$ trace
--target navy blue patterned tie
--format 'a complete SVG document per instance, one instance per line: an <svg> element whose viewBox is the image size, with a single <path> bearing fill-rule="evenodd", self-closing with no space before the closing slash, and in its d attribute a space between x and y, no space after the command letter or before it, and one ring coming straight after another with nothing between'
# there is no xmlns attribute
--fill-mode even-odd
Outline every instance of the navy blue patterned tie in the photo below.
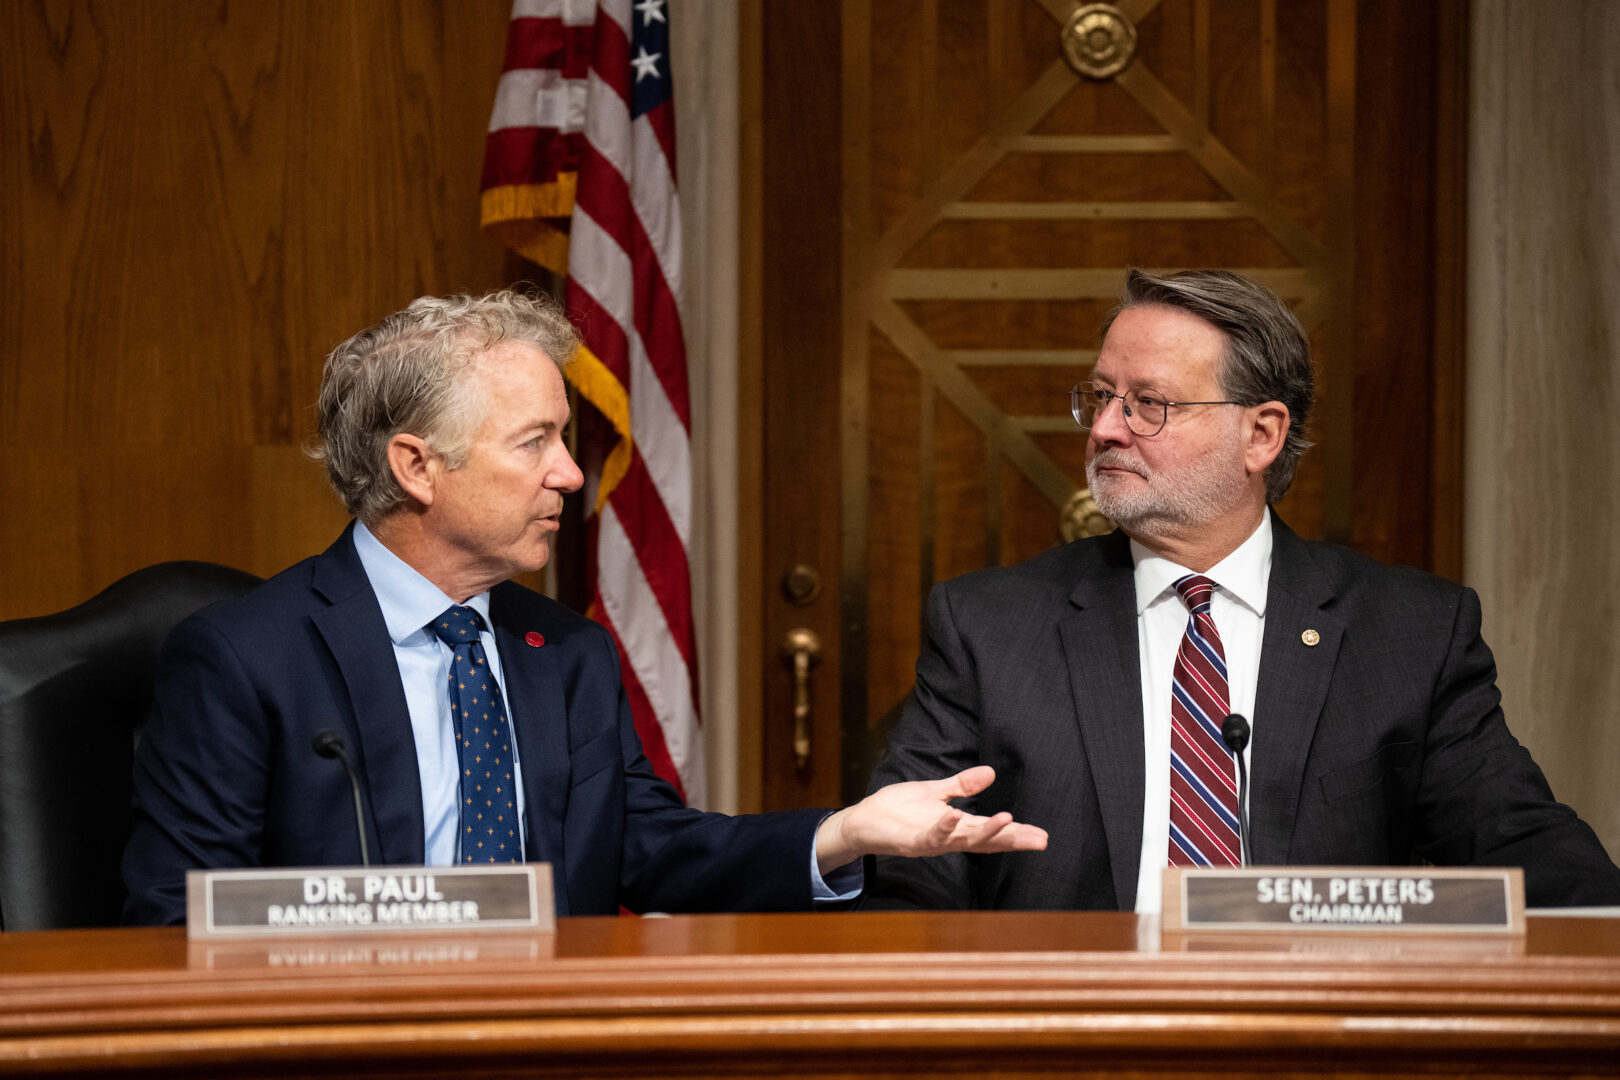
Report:
<svg viewBox="0 0 1620 1080"><path fill-rule="evenodd" d="M455 604L430 624L434 633L454 650L449 679L449 699L461 765L460 792L460 860L463 864L517 862L523 860L516 808L510 730L497 681L490 669L478 634L483 621L475 609Z"/></svg>

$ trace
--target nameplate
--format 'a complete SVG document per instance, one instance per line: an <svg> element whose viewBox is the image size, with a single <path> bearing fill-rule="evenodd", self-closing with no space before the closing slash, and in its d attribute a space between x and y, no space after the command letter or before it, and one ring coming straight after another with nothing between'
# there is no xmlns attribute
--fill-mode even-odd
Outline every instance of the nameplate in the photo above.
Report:
<svg viewBox="0 0 1620 1080"><path fill-rule="evenodd" d="M187 873L187 932L190 939L231 939L287 935L514 930L552 932L556 924L551 865L535 863L484 867L410 867L200 870Z"/></svg>
<svg viewBox="0 0 1620 1080"><path fill-rule="evenodd" d="M1171 868L1164 872L1162 929L1167 932L1231 930L1281 932L1347 931L1397 933L1524 934L1525 924L1522 868L1257 867L1211 869Z"/></svg>

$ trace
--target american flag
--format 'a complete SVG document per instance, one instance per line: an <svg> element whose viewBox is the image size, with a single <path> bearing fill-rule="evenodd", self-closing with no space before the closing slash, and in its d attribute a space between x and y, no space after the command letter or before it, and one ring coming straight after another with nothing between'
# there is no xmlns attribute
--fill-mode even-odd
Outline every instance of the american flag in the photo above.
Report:
<svg viewBox="0 0 1620 1080"><path fill-rule="evenodd" d="M565 300L585 343L566 375L607 421L606 446L580 448L581 463L600 462L600 471L587 477L592 614L614 634L638 733L652 765L693 803L703 801L704 770L697 705L697 667L688 562L691 511L689 398L680 306L680 219L677 193L667 0L515 0L506 57L490 125L483 171L482 217L486 230L530 259L566 276Z"/></svg>

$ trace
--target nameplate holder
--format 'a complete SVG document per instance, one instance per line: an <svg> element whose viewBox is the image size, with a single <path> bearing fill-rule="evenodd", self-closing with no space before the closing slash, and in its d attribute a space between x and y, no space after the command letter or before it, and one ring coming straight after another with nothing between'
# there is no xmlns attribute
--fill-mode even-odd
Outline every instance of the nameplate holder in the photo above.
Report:
<svg viewBox="0 0 1620 1080"><path fill-rule="evenodd" d="M1164 932L1259 931L1272 933L1325 932L1524 935L1525 931L1523 872L1520 868L1287 867L1167 868L1164 875L1162 928Z"/></svg>
<svg viewBox="0 0 1620 1080"><path fill-rule="evenodd" d="M481 867L406 867L195 870L187 873L187 934L190 939L210 940L367 933L429 933L499 931L554 932L555 910L551 866L542 862Z"/></svg>

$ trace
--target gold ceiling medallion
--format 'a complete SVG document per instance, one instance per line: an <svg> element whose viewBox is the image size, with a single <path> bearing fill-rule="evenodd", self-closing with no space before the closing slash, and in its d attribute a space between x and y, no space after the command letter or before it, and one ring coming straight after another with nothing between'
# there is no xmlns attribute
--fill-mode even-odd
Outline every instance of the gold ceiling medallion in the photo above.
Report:
<svg viewBox="0 0 1620 1080"><path fill-rule="evenodd" d="M1078 539L1103 535L1113 530L1116 523L1101 513L1089 489L1080 489L1067 500L1060 512L1059 523L1059 532L1065 543Z"/></svg>
<svg viewBox="0 0 1620 1080"><path fill-rule="evenodd" d="M1090 3L1081 5L1070 15L1061 32L1061 47L1067 62L1081 76L1094 79L1107 79L1124 70L1135 57L1137 41L1136 29L1129 19L1112 3Z"/></svg>

